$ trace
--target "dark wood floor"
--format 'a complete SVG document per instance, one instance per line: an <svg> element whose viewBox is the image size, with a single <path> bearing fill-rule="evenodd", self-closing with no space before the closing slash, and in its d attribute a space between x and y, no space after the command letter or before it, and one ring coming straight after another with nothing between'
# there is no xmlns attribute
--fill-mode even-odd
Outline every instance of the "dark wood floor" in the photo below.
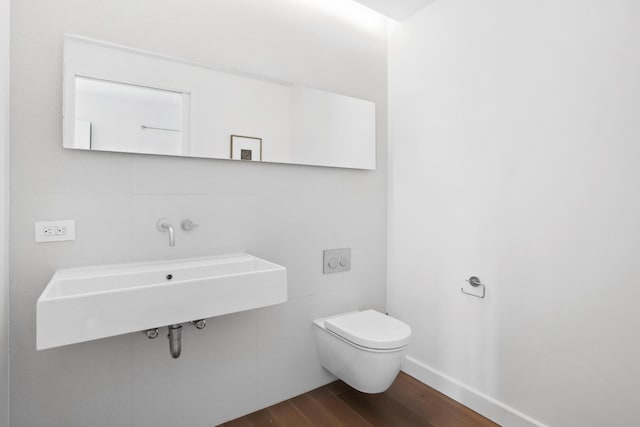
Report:
<svg viewBox="0 0 640 427"><path fill-rule="evenodd" d="M413 427L423 426L432 427L474 427L497 426L496 424L473 411L413 378L401 372L389 390L380 394L367 394L356 391L341 381L337 381L286 401L223 424L222 427L247 427L280 426L294 427L317 426L355 427L366 426Z"/></svg>

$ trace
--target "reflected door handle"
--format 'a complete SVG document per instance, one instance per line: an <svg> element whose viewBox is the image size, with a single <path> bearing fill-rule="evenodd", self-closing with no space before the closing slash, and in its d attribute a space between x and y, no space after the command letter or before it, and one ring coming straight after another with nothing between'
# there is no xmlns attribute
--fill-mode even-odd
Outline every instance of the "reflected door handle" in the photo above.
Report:
<svg viewBox="0 0 640 427"><path fill-rule="evenodd" d="M143 125L141 125L141 128L144 129L156 130L172 132L181 132L181 130L179 129L162 128L158 127L154 127Z"/></svg>

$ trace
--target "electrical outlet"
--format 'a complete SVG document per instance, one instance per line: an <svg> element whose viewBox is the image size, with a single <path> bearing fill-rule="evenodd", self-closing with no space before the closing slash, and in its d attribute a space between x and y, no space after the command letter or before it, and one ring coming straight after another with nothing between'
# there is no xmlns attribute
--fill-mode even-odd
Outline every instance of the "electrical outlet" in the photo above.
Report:
<svg viewBox="0 0 640 427"><path fill-rule="evenodd" d="M35 242L50 242L71 240L75 240L75 220L59 220L57 221L39 221L35 222Z"/></svg>

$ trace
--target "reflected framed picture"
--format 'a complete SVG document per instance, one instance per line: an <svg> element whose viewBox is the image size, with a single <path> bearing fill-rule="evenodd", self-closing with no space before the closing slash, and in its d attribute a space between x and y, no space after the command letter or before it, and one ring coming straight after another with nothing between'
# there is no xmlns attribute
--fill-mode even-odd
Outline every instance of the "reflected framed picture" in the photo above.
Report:
<svg viewBox="0 0 640 427"><path fill-rule="evenodd" d="M258 161L262 161L262 138L237 135L231 135L230 158L235 160Z"/></svg>

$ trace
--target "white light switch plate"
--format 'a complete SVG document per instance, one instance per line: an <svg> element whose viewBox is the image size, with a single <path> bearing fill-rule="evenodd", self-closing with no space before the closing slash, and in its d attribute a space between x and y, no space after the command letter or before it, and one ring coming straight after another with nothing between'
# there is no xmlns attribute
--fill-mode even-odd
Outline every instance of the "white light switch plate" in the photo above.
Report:
<svg viewBox="0 0 640 427"><path fill-rule="evenodd" d="M35 242L50 242L74 240L76 239L75 220L59 220L55 221L35 221Z"/></svg>

